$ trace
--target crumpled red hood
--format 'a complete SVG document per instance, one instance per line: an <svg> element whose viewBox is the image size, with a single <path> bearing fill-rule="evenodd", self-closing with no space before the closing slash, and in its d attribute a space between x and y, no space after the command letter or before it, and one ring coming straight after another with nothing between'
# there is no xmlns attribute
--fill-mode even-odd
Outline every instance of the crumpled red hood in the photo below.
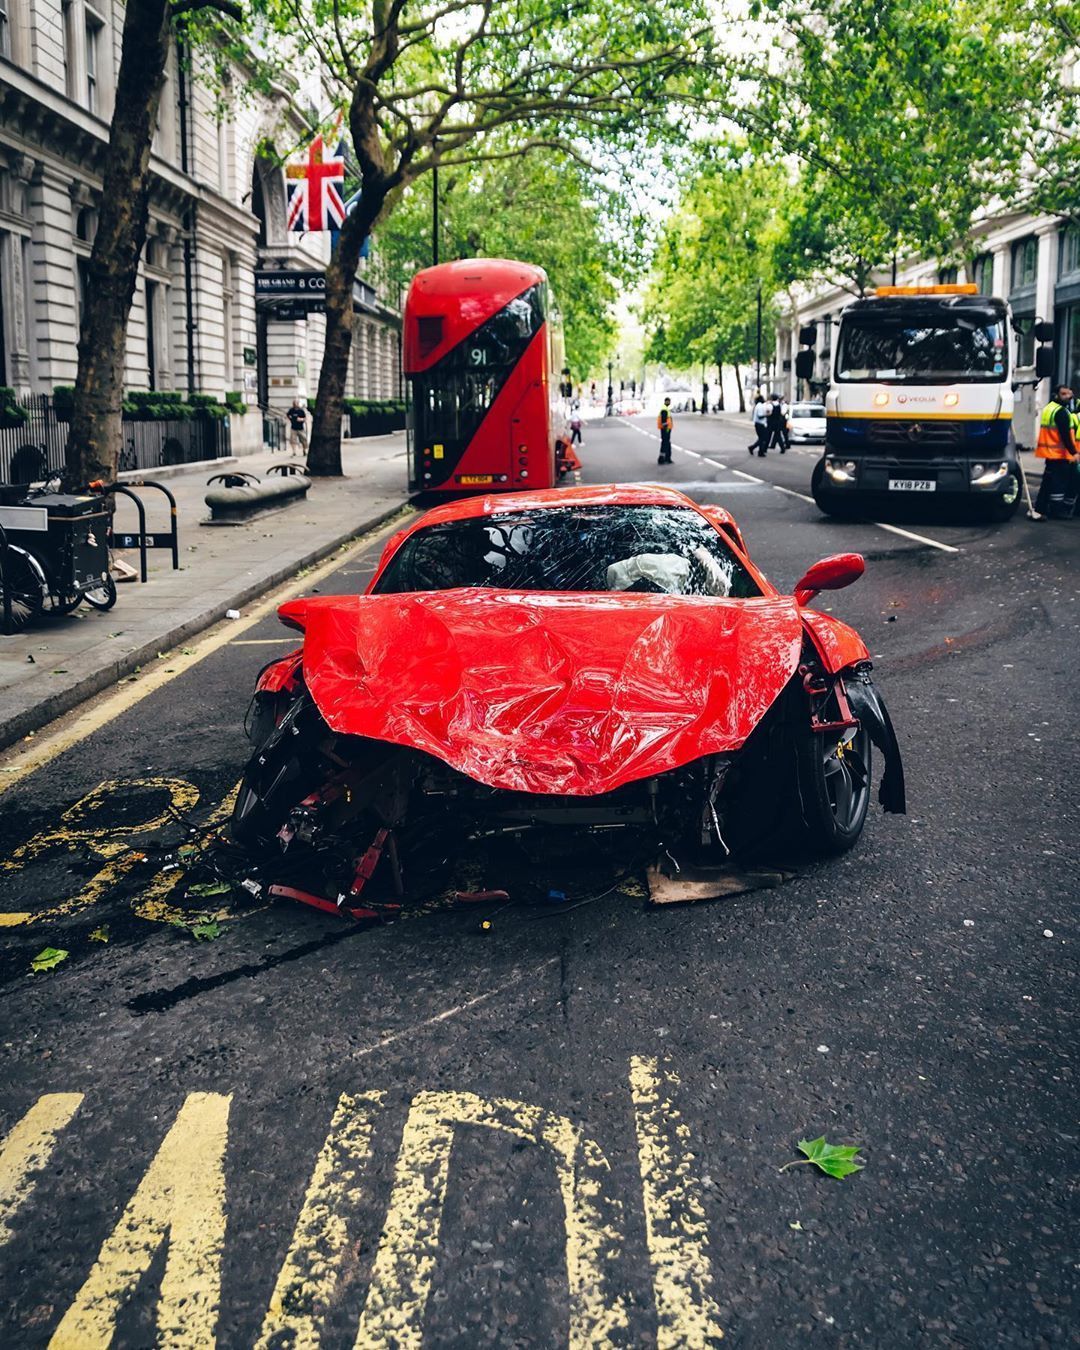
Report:
<svg viewBox="0 0 1080 1350"><path fill-rule="evenodd" d="M305 599L285 604L279 614L305 628L303 664L306 683L325 721L336 731L415 747L489 787L545 794L596 795L706 756L738 749L782 690L799 662L803 626L794 599L779 597L737 601L644 594L567 594L461 589L440 592Z"/></svg>

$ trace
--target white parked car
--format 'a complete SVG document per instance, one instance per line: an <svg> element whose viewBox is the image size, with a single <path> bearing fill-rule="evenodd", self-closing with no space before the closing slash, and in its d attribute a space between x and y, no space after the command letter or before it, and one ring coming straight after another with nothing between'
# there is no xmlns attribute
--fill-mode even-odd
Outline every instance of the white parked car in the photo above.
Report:
<svg viewBox="0 0 1080 1350"><path fill-rule="evenodd" d="M824 443L826 434L826 412L823 404L808 402L797 402L791 406L789 420L791 441L802 443Z"/></svg>

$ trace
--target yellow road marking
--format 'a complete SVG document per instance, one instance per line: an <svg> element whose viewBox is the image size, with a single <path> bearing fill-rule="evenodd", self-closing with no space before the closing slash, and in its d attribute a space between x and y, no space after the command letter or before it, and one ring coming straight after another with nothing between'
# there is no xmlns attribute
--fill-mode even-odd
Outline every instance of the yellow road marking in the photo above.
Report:
<svg viewBox="0 0 1080 1350"><path fill-rule="evenodd" d="M346 1216L362 1199L361 1173L371 1159L374 1118L387 1093L375 1091L354 1096L341 1096L306 1193L287 1256L279 1274L256 1350L268 1350L285 1343L293 1350L317 1350L322 1342L322 1325L341 1272L348 1236Z"/></svg>
<svg viewBox="0 0 1080 1350"><path fill-rule="evenodd" d="M184 912L168 903L168 898L181 880L187 878L187 867L157 873L139 897L134 909L135 915L154 922L169 923L185 917ZM206 822L207 831L218 825L223 825L231 816L240 784L238 782L213 811ZM208 846L211 836L207 834L202 837Z"/></svg>
<svg viewBox="0 0 1080 1350"><path fill-rule="evenodd" d="M11 1239L10 1220L32 1191L36 1174L46 1165L55 1146L58 1134L65 1128L83 1100L82 1093L60 1093L43 1095L12 1129L0 1148L0 1245Z"/></svg>
<svg viewBox="0 0 1080 1350"><path fill-rule="evenodd" d="M163 1241L169 1243L157 1307L155 1344L169 1346L171 1350L203 1350L215 1344L221 1281L221 1258L225 1232L224 1162L230 1097L211 1093L190 1093L116 1227L104 1243L94 1267L50 1340L50 1350L104 1350L113 1343L118 1315L124 1303L144 1277Z"/></svg>
<svg viewBox="0 0 1080 1350"><path fill-rule="evenodd" d="M621 1255L621 1204L608 1193L610 1167L600 1148L566 1118L518 1101L482 1098L471 1093L421 1092L413 1099L396 1164L392 1195L374 1265L372 1280L355 1341L355 1350L418 1350L422 1346L424 1314L435 1271L451 1148L456 1127L463 1125L501 1130L531 1144L544 1144L554 1153L564 1211L570 1313L569 1346L574 1350L610 1344L615 1334L629 1326L624 1297L608 1294L609 1268Z"/></svg>
<svg viewBox="0 0 1080 1350"><path fill-rule="evenodd" d="M187 656L179 651L165 653L162 659L133 683L122 685L111 693L100 696L86 711L65 724L64 720L38 734L33 744L0 758L3 775L0 779L0 794L81 742L117 717L255 626L287 600L303 594L361 552L370 549L375 541L401 527L400 514L372 533L361 537L306 573L302 578L285 583L253 606L244 619L237 621L226 621L198 640Z"/></svg>
<svg viewBox="0 0 1080 1350"><path fill-rule="evenodd" d="M649 1253L652 1269L658 1327L657 1350L702 1350L722 1338L718 1308L709 1291L711 1280L706 1219L693 1169L694 1158L688 1147L690 1132L665 1094L665 1087L656 1058L631 1057L630 1084L634 1104Z"/></svg>
<svg viewBox="0 0 1080 1350"><path fill-rule="evenodd" d="M106 780L64 812L58 826L40 833L15 851L10 860L0 863L0 871L16 871L43 854L56 849L72 849L95 840L94 851L107 862L73 897L47 909L35 912L8 912L0 915L0 926L11 927L68 916L97 903L128 873L142 864L139 856L130 846L130 838L162 827L174 819L171 808L186 814L198 802L199 792L194 785L180 778L153 777L129 780ZM112 804L115 797L143 787L168 793L169 805L148 820L141 822L89 827L79 824L98 808Z"/></svg>

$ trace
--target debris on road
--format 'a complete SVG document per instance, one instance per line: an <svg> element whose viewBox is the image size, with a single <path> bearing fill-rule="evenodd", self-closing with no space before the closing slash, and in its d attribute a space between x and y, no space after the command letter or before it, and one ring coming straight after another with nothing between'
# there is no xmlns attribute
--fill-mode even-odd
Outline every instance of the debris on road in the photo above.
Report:
<svg viewBox="0 0 1080 1350"><path fill-rule="evenodd" d="M89 936L91 941L106 943L109 941L109 928L108 924L103 924L91 932Z"/></svg>
<svg viewBox="0 0 1080 1350"><path fill-rule="evenodd" d="M726 898L757 890L777 887L793 879L794 872L762 869L735 870L724 868L694 870L685 867L676 877L668 877L657 867L650 867L646 873L651 904L656 906Z"/></svg>
<svg viewBox="0 0 1080 1350"><path fill-rule="evenodd" d="M795 1165L812 1164L828 1175L841 1179L864 1168L865 1163L854 1161L861 1146L844 1146L827 1144L824 1135L813 1141L800 1140L796 1147L807 1156L801 1159L791 1160L779 1169L781 1172Z"/></svg>
<svg viewBox="0 0 1080 1350"><path fill-rule="evenodd" d="M68 958L69 954L67 950L46 947L31 960L31 969L34 974L54 968Z"/></svg>

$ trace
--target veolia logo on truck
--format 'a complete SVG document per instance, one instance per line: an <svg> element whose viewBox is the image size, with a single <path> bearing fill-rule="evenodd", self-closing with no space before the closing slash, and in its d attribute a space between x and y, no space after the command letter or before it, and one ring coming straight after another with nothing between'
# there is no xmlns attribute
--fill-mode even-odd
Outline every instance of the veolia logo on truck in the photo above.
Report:
<svg viewBox="0 0 1080 1350"><path fill-rule="evenodd" d="M977 502L992 518L1007 519L1015 510L1020 496L1020 470L1011 428L1014 402L1010 345L1013 322L1005 300L979 295L974 285L879 288L874 296L853 302L842 314L833 346L831 376L826 402L827 422L825 453L814 471L812 489L819 508L839 515L870 497L927 494ZM795 370L801 379L813 374L814 352L799 352ZM1038 353L1041 370L1053 359L1045 348ZM813 344L817 332L803 329L801 340Z"/></svg>

